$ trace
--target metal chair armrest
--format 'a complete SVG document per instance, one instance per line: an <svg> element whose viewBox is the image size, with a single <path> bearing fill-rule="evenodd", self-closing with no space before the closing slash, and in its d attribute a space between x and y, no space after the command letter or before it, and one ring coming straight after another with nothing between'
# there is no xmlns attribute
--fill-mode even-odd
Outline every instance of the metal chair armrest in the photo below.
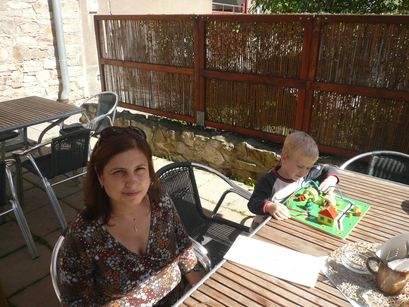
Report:
<svg viewBox="0 0 409 307"><path fill-rule="evenodd" d="M192 242L192 246L196 255L198 259L198 260L205 270L205 271L209 271L211 268L211 261L209 257L208 256L208 252L206 248L198 242L191 237L189 235L189 237Z"/></svg>
<svg viewBox="0 0 409 307"><path fill-rule="evenodd" d="M32 147L24 151L14 151L13 154L20 156L26 155L31 152L33 151L41 148L52 143L52 140L48 140L48 141L43 142Z"/></svg>
<svg viewBox="0 0 409 307"><path fill-rule="evenodd" d="M61 296L59 287L58 282L58 254L61 247L65 238L62 234L58 239L54 246L51 257L50 268L50 274L52 282L53 287L58 300L61 302Z"/></svg>
<svg viewBox="0 0 409 307"><path fill-rule="evenodd" d="M353 157L345 162L338 168L343 169L344 169L354 162L362 158L368 157L368 156L385 155L394 155L403 157L409 159L409 155L404 153L394 151L380 150L378 151L374 151L363 153Z"/></svg>

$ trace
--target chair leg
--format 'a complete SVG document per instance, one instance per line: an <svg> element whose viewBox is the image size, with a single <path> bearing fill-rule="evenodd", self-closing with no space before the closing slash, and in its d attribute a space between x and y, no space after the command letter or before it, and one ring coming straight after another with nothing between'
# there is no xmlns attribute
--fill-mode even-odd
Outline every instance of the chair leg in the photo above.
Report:
<svg viewBox="0 0 409 307"><path fill-rule="evenodd" d="M0 143L1 147L0 145L1 154L0 158L3 160L5 157L5 141L1 141Z"/></svg>
<svg viewBox="0 0 409 307"><path fill-rule="evenodd" d="M18 224L22 233L28 248L31 256L33 259L39 257L39 254L33 238L31 233L27 222L23 212L19 203L13 200L11 202L13 207L15 216Z"/></svg>
<svg viewBox="0 0 409 307"><path fill-rule="evenodd" d="M65 217L58 200L56 196L52 187L48 181L49 180L44 179L43 182L46 189L46 191L51 203L56 214L63 231L67 228L67 223Z"/></svg>

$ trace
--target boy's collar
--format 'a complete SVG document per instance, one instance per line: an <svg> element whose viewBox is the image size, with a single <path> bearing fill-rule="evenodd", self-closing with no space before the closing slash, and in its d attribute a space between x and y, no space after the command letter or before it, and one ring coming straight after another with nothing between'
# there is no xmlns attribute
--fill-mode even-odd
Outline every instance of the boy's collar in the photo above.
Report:
<svg viewBox="0 0 409 307"><path fill-rule="evenodd" d="M274 174L282 181L289 183L296 182L292 179L288 179L281 176L278 171L281 167L281 164L280 164L276 166L272 169L272 173Z"/></svg>

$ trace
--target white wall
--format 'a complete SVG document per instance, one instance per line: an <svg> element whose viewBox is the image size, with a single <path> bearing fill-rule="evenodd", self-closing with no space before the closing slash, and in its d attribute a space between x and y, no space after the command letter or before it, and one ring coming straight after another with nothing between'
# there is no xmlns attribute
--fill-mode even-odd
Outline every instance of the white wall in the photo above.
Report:
<svg viewBox="0 0 409 307"><path fill-rule="evenodd" d="M123 1L113 0L109 1L103 0L98 0L99 9L98 14L212 14L212 0L121 0Z"/></svg>

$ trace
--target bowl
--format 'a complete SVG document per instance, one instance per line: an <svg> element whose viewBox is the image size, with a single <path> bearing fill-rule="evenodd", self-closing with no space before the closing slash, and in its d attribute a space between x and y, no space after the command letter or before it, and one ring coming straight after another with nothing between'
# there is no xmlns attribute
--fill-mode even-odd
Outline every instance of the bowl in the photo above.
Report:
<svg viewBox="0 0 409 307"><path fill-rule="evenodd" d="M356 273L363 274L370 274L367 268L366 263L368 257L375 256L374 252L363 245L358 243L349 243L344 246L341 251L341 261L344 266L348 269Z"/></svg>

